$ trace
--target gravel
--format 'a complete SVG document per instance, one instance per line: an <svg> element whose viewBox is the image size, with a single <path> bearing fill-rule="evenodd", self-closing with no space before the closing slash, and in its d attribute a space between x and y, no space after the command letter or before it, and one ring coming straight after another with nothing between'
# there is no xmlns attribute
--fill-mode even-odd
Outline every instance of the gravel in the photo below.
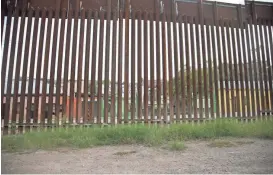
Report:
<svg viewBox="0 0 273 175"><path fill-rule="evenodd" d="M2 152L2 173L56 173L54 174L67 173L71 174L92 173L163 173L167 174L194 173L233 173L231 174L241 173L254 174L252 173L269 174L273 174L273 140L247 139L242 139L228 138L224 140L234 143L241 143L239 144L234 144L230 147L210 147L212 141L185 141L186 149L182 151L171 151L163 148L147 147L139 145L104 146L86 149L79 149L63 148L52 151L39 150L32 152L10 153Z"/></svg>

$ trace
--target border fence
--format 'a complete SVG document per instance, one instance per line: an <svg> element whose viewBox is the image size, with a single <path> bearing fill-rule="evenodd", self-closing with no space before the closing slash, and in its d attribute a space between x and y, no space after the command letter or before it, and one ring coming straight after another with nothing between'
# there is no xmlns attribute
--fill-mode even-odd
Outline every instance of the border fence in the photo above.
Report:
<svg viewBox="0 0 273 175"><path fill-rule="evenodd" d="M184 121L198 121L222 118L254 119L259 118L272 114L273 108L273 18L243 18L241 5L236 6L237 18L228 19L224 18L218 18L217 10L214 10L213 18L204 17L202 2L199 9L200 17L184 15L182 11L175 11L167 16L163 6L157 3L154 12L130 10L128 3L123 10L113 10L109 4L106 10L73 9L25 8L9 6L7 15L2 18L2 35L1 104L2 127L7 128L14 126L18 127L57 126L76 124L77 125L130 123L141 122L148 123L161 122L170 123ZM176 9L176 2L171 5Z"/></svg>

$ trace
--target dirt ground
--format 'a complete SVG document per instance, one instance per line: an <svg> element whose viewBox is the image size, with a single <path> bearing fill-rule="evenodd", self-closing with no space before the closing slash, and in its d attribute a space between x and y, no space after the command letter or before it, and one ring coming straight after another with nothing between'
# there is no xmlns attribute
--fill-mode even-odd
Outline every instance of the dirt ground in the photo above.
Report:
<svg viewBox="0 0 273 175"><path fill-rule="evenodd" d="M53 151L45 151L39 150L34 152L14 153L2 153L2 173L68 173L72 174L89 173L172 173L170 174L182 173L246 173L250 174L255 173L273 173L273 140L245 139L227 139L233 144L228 144L229 147L213 147L212 141L191 141L185 142L186 149L182 151L172 151L161 148L146 147L139 145L107 146L93 148L80 150L63 148Z"/></svg>

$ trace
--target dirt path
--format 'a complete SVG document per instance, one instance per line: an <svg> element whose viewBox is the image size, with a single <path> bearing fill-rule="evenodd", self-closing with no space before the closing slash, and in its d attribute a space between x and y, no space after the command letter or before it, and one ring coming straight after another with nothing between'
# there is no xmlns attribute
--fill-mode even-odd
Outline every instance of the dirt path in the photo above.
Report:
<svg viewBox="0 0 273 175"><path fill-rule="evenodd" d="M78 173L166 173L250 173L273 173L273 140L243 139L228 139L228 142L236 143L236 145L229 147L221 147L223 148L208 146L212 143L209 141L192 141L184 143L187 148L182 151L171 151L159 148L153 148L136 145L114 146L106 146L81 150L61 149L54 151L38 151L30 153L2 153L2 173Z"/></svg>

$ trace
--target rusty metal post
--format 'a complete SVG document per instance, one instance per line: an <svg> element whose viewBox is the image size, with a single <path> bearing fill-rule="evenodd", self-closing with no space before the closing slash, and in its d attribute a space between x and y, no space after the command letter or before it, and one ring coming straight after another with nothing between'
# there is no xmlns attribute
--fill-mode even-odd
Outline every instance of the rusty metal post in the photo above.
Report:
<svg viewBox="0 0 273 175"><path fill-rule="evenodd" d="M203 90L202 83L205 84L205 82L202 82L202 70L201 63L202 65L201 55L202 53L202 57L204 60L204 56L202 51L201 53L200 41L199 26L200 23L200 30L203 26L202 27L203 23L202 14L201 8L202 10L202 4L200 0L199 3L198 7L199 15L199 20L196 20L195 27L196 43L196 47L197 53L196 51L197 63L197 86L199 87L195 89L198 91L198 95L196 92L196 98L198 98L199 105L199 109L197 109L199 114L199 118L203 118ZM203 65L203 70L205 67L205 65ZM201 42L202 46L203 46L202 40ZM201 32L202 34L202 31Z"/></svg>
<svg viewBox="0 0 273 175"><path fill-rule="evenodd" d="M166 26L165 28L166 20L166 15L164 11L163 10L162 17L162 49L163 53L162 58L164 60L162 60L163 84L163 113L162 111L164 118L165 122L167 122L167 85L166 87L167 81L167 75L166 68L167 70L167 65L166 61L167 57L166 46L167 48L166 35Z"/></svg>
<svg viewBox="0 0 273 175"><path fill-rule="evenodd" d="M26 10L28 9L20 9L21 19L21 25L19 33L18 46L18 52L16 61L15 66L15 71L14 88L13 94L12 107L12 117L13 121L15 118L15 121L17 116L18 110L17 111L18 100L19 88L20 80L19 80L21 64L22 49L23 43L24 32L24 28L26 20L25 16L26 14ZM13 32L15 32L14 30Z"/></svg>
<svg viewBox="0 0 273 175"><path fill-rule="evenodd" d="M173 67L172 58L173 60L172 53L172 42L171 31L171 27L172 15L169 15L167 21L167 28L168 46L168 54L169 80L169 108L170 114L169 112L170 118L170 122L173 122L174 118L174 112L173 105L174 107L173 100ZM174 52L175 57L174 59L175 61L174 66L178 67L177 66L177 51L178 50L174 49L175 54ZM176 120L179 118L179 110L177 110L178 107L179 109L179 105L176 105ZM178 82L176 81L175 82L176 93L179 92L178 87ZM176 94L176 101L179 101L179 94ZM176 28L176 19L175 22L173 20L173 27ZM177 45L176 40L177 38L175 36L174 41ZM165 87L166 89L166 94L167 92L167 87ZM174 79L177 80L177 77ZM168 102L167 105L168 107ZM176 33L176 30L175 31ZM167 114L168 116L168 113Z"/></svg>
<svg viewBox="0 0 273 175"><path fill-rule="evenodd" d="M223 38L222 37L223 34L219 33L223 31L223 22L221 18L218 23L219 24L216 28L216 33L217 41L218 47L217 45L218 53L217 57L218 61L218 64L217 71L219 67L219 82L218 82L220 86L220 101L221 117L225 117L225 112L224 95L224 83L223 85L224 79L223 67L222 58L222 51L221 44L223 48L224 47L221 42L222 42Z"/></svg>
<svg viewBox="0 0 273 175"><path fill-rule="evenodd" d="M138 76L137 87L138 103L137 108L138 118L139 120L142 119L142 41L141 37L142 35L141 22L142 12L139 12L138 15L138 47L137 46L138 51L137 70L138 68L137 72Z"/></svg>
<svg viewBox="0 0 273 175"><path fill-rule="evenodd" d="M262 69L263 74L262 75L264 83L265 98L264 103L264 109L267 110L269 109L269 96L268 91L269 93L269 88L268 83L271 83L268 81L268 77L266 69L268 65L265 57L269 58L269 56L267 55L265 55L266 49L265 43L264 28L265 27L264 22L265 24L264 20L260 20L259 29L260 38L261 44L261 61Z"/></svg>
<svg viewBox="0 0 273 175"><path fill-rule="evenodd" d="M158 2L155 6L156 10L156 66L157 72L156 70L157 84L157 99L157 119L161 119L161 79L160 62L160 53L161 55L160 46L160 37L159 33L160 25L160 9L159 4Z"/></svg>
<svg viewBox="0 0 273 175"><path fill-rule="evenodd" d="M29 78L28 88L27 101L27 111L26 115L29 120L30 120L32 108L32 101L34 93L33 91L34 73L35 59L36 59L35 55L38 54L38 48L36 51L37 46L37 42L38 26L39 20L40 10L38 7L35 11L35 18L33 35L31 53L30 66L29 71L30 69ZM33 116L33 123L35 123L36 124L38 120L38 116ZM37 83L36 80L35 83ZM37 69L36 70L37 72Z"/></svg>
<svg viewBox="0 0 273 175"><path fill-rule="evenodd" d="M250 117L251 104L250 99L250 93L249 82L248 73L247 62L248 64L247 57L247 52L246 47L248 43L245 43L246 39L247 41L245 30L247 27L246 23L244 21L242 24L242 28L241 32L242 38L243 54L242 52L243 56L243 59L244 63L243 67L245 84L246 93L246 97L245 97L247 102L246 103L246 111L247 113L245 117ZM248 56L249 58L249 55Z"/></svg>
<svg viewBox="0 0 273 175"><path fill-rule="evenodd" d="M272 67L273 61L272 61L270 65L270 58L269 48L271 51L271 60L273 60L273 44L271 43L269 42L273 42L269 40L271 36L271 40L272 38L272 36L270 32L270 28L272 28L272 25L270 25L270 21L268 19L265 24L265 36L264 38L266 39L265 43L267 59L268 74L269 86L269 95L271 104L272 105L267 108L273 110L273 76Z"/></svg>
<svg viewBox="0 0 273 175"><path fill-rule="evenodd" d="M48 82L47 78L48 68L50 44L51 33L52 19L52 13L53 13L52 9L49 9L48 14L49 12L48 22L46 38L45 52L44 63L43 75L42 84L42 94L41 111L41 123L45 125L45 114L46 110L48 110L48 107L47 102L46 104L47 98L47 86ZM46 105L47 105L47 109L46 109ZM48 117L47 119L49 119Z"/></svg>
<svg viewBox="0 0 273 175"><path fill-rule="evenodd" d="M192 93L191 80L190 73L191 69L190 60L190 31L189 26L192 20L191 18L187 16L186 22L185 25L185 37L186 61L186 77L187 85L186 83L187 88L186 105L186 113L189 121L192 117Z"/></svg>
<svg viewBox="0 0 273 175"><path fill-rule="evenodd" d="M175 11L174 13L173 11L173 18L172 16L173 25L173 29L174 47L174 59L175 77L175 92L176 96L175 111L176 120L180 120L180 105L181 99L179 83L179 78L178 65L179 67L178 60L178 44L177 44L179 37L177 33L180 32L179 33L183 32L180 30L179 32L179 26L178 27L177 29L177 20L178 16ZM173 113L171 101L170 102L170 113L172 117ZM173 93L169 93L170 100L171 98L173 104L173 98L172 100ZM169 61L171 61L170 57L172 58L169 54ZM168 90L172 92L172 89L170 89ZM169 79L170 81L172 77L170 77ZM181 80L180 78L180 83L182 83ZM175 6L175 3L172 4ZM180 43L181 45L183 44L181 43ZM178 22L178 26L179 24ZM181 58L181 55L180 56ZM169 66L170 68L170 65Z"/></svg>
<svg viewBox="0 0 273 175"><path fill-rule="evenodd" d="M154 44L155 46L154 39L154 15L155 17L154 13L150 13L150 18L149 16L150 22L150 85L150 97L151 115L151 119L152 121L155 120L154 111L154 102L155 98L154 97L155 91L154 84L155 80L154 73L154 63L155 65L154 58L154 51L155 49Z"/></svg>
<svg viewBox="0 0 273 175"><path fill-rule="evenodd" d="M98 12L96 11L92 14L94 15L93 24L93 34L92 41L93 39L92 51L91 76L91 95L90 99L92 106L91 104L90 115L90 122L93 123L94 123L94 116L93 112L95 107L94 103L95 101L94 97L96 92L95 93L96 87L96 68L97 50L97 42L98 24Z"/></svg>
<svg viewBox="0 0 273 175"><path fill-rule="evenodd" d="M73 121L74 120L69 117L70 113L70 108L67 111L67 107L70 107L70 103L70 99L68 100L68 78L69 72L68 74L69 68L70 50L70 46L72 41L71 39L72 21L72 16L74 12L73 10L69 10L68 12L67 25L67 29L66 44L65 53L64 70L64 75L63 92L63 118L65 119L65 123L69 118L69 122L72 123ZM71 85L71 81L69 79L70 83ZM68 102L68 105L67 103Z"/></svg>
<svg viewBox="0 0 273 175"><path fill-rule="evenodd" d="M135 46L136 38L135 36L136 34L135 16L136 17L135 11L132 11L132 15L131 19L132 23L131 41L132 45L131 60L131 119L133 124L135 121L136 104L135 103L136 98L135 97L135 74L136 56L135 57L136 51Z"/></svg>
<svg viewBox="0 0 273 175"><path fill-rule="evenodd" d="M213 69L214 75L214 88L215 98L216 116L214 117L219 118L220 116L219 97L219 93L218 74L217 57L217 53L216 48L217 44L215 36L216 32L215 28L217 29L219 27L218 22L218 15L217 2L214 2L213 5L214 26L211 27L212 36L212 40L213 56L213 63L214 71Z"/></svg>
<svg viewBox="0 0 273 175"><path fill-rule="evenodd" d="M40 100L40 95L41 79L42 61L43 57L42 55L44 44L44 39L45 27L41 27L40 32L39 42L37 48L38 46L38 56L36 70L36 76L35 91L34 108L34 114L35 118L37 117L39 123L39 120L41 123L41 118L39 114L39 104L41 103ZM41 24L45 24L46 16L46 9L42 9L41 16ZM27 67L27 62L26 65ZM21 99L20 100L21 102Z"/></svg>
<svg viewBox="0 0 273 175"><path fill-rule="evenodd" d="M84 36L84 32L85 14L85 9L81 9L80 14L81 24L80 22L79 45L78 63L78 69L77 86L77 100L76 113L77 123L81 123L81 118L85 117L82 114L82 106L81 108L82 100L82 76L83 58L83 54Z"/></svg>
<svg viewBox="0 0 273 175"><path fill-rule="evenodd" d="M55 72L56 56L58 32L59 22L59 18L60 12L58 8L57 7L54 11L54 21L53 38L53 42L52 42L54 47L52 47L51 60L51 64L49 70L50 68L50 75L49 79L50 79L49 90L49 94L48 111L48 124L52 124L53 123L52 119L53 113L53 97L55 82L54 83ZM56 124L56 115L55 118L55 123L53 124ZM55 98L56 100L56 96L55 94ZM59 125L59 121L57 121L58 123Z"/></svg>
<svg viewBox="0 0 273 175"><path fill-rule="evenodd" d="M92 12L89 8L89 10L87 10L85 14L85 18L83 19L87 19L86 27L87 25L86 47L85 45L86 51L84 67L84 96L83 113L83 123L90 122L88 112L89 105L88 107L89 90L89 86L90 87L88 83L89 83L89 74L90 70L89 66L90 60L90 36L89 32L91 31L91 20Z"/></svg>
<svg viewBox="0 0 273 175"><path fill-rule="evenodd" d="M107 0L107 4L106 21L106 47L105 64L105 74L104 91L104 123L108 123L108 110L109 92L109 69L110 45L110 29L111 21L110 23L111 17L111 0Z"/></svg>
<svg viewBox="0 0 273 175"><path fill-rule="evenodd" d="M122 68L123 48L123 17L123 13L124 12L120 11L119 16L119 41L118 48L119 46L118 61L118 123L121 123L122 121Z"/></svg>
<svg viewBox="0 0 273 175"><path fill-rule="evenodd" d="M117 12L114 12L113 15L113 33L112 44L113 42L112 49L112 64L111 81L112 79L111 86L111 123L114 124L115 124L116 114L116 67L117 59L116 55L117 39Z"/></svg>
<svg viewBox="0 0 273 175"><path fill-rule="evenodd" d="M128 93L129 87L128 89L129 79L129 19L130 11L129 13L130 8L130 4L129 0L126 0L125 9L125 58L125 62L124 81L124 116L124 122L127 123L128 123L128 106L129 98Z"/></svg>
<svg viewBox="0 0 273 175"><path fill-rule="evenodd" d="M18 24L18 20L19 8L15 8L14 17L13 15L14 20L13 31L11 40L10 57L9 66L7 70L8 72L7 86L6 101L4 115L5 116L4 121L4 125L7 126L9 122L11 116L10 115L10 109L12 109L11 100L12 96L11 92L13 81L13 73L15 58L15 50L17 35ZM11 122L14 123L16 122L16 116L13 118L11 118ZM14 98L13 99L14 101Z"/></svg>
<svg viewBox="0 0 273 175"><path fill-rule="evenodd" d="M231 31L233 51L234 60L234 64L233 68L234 70L234 74L235 86L236 96L232 97L233 99L234 97L232 109L233 107L236 113L236 116L239 117L240 115L238 110L239 102L239 95L240 91L239 89L238 68L238 58L236 52L238 49L236 42L239 39L236 36L237 30L236 33L235 33L237 22L233 19L231 23L231 27L232 29Z"/></svg>
<svg viewBox="0 0 273 175"><path fill-rule="evenodd" d="M224 88L222 92L223 93L222 97L222 112L224 112L222 117L225 117L230 115L229 112L229 102L228 98L229 90L228 75L227 62L227 58L226 53L227 55L226 37L225 27L227 26L226 22L221 20L221 35L222 53L223 54L222 59L223 61L221 65L222 69L222 79L220 83L220 87L223 80L223 85L225 86L225 90Z"/></svg>
<svg viewBox="0 0 273 175"><path fill-rule="evenodd" d="M231 21L228 21L227 24L227 49L226 47L228 54L228 68L226 69L229 69L229 79L228 79L230 86L230 93L228 93L228 100L230 103L231 113L226 116L229 117L235 117L235 111L233 106L233 102L232 100L234 97L234 80L233 67L233 63L232 56L233 58L237 55L233 55L232 52L232 46L233 48L231 41L231 35L230 30L234 30L231 26ZM231 95L231 103L229 98ZM228 112L230 112L229 110Z"/></svg>
<svg viewBox="0 0 273 175"><path fill-rule="evenodd" d="M237 14L238 24L236 32L238 45L239 47L238 46L239 55L238 53L239 68L239 72L240 78L239 76L241 92L240 93L240 100L239 104L241 111L241 117L246 117L245 112L244 94L243 90L244 88L244 81L243 68L243 64L242 62L244 55L242 50L244 49L241 46L241 42L243 45L242 36L243 25L242 18L242 8L240 4L237 7Z"/></svg>
<svg viewBox="0 0 273 175"><path fill-rule="evenodd" d="M98 105L97 103L98 117L98 122L100 125L101 121L101 116L102 108L101 110L102 104L101 106L102 92L102 77L103 59L103 48L104 44L103 40L104 36L104 16L105 14L103 10L101 10L99 14L100 16L100 32L99 45L99 49L98 72L98 92L97 99Z"/></svg>
<svg viewBox="0 0 273 175"><path fill-rule="evenodd" d="M147 123L148 123L148 38L147 21L148 15L146 11L144 13L144 122Z"/></svg>
<svg viewBox="0 0 273 175"><path fill-rule="evenodd" d="M212 118L214 115L214 104L213 83L213 61L212 54L211 50L212 50L211 38L214 38L212 37L211 28L213 28L209 25L209 21L205 19L204 23L206 26L206 35L205 33L207 40L207 52L208 64L209 86L209 90L210 108L210 117Z"/></svg>
<svg viewBox="0 0 273 175"><path fill-rule="evenodd" d="M180 77L181 89L181 98L182 104L181 102L182 108L181 106L182 114L182 121L185 117L186 113L186 101L185 90L186 89L185 82L185 67L184 69L185 62L184 51L185 43L184 45L185 37L185 33L182 32L185 31L186 21L185 16L179 16L179 31L180 49L180 73L181 79ZM184 26L183 28L183 24L184 22ZM179 76L178 74L177 76Z"/></svg>
<svg viewBox="0 0 273 175"><path fill-rule="evenodd" d="M195 47L194 26L193 27L194 23L196 28L196 18L194 17L190 19L190 29L191 35L190 33L191 49L191 70L190 74L192 75L192 92L193 104L194 116L194 120L196 120L198 116L197 111L197 101L196 82L196 60Z"/></svg>
<svg viewBox="0 0 273 175"><path fill-rule="evenodd" d="M62 97L61 96L60 91L61 93L62 84L62 80L63 82L62 75L63 53L64 47L63 49L64 43L65 31L66 13L67 13L66 9L62 9L61 12L61 19L60 34L58 58L57 73L57 77L56 94L56 98L55 103L56 101L55 112L55 120L59 122L59 120L61 116L60 115L60 111L62 110L62 114L64 113L64 106L67 105L63 103L63 97L64 94L62 94ZM61 97L62 99L62 102L60 102L60 99ZM62 108L61 110L60 105L61 104L62 104ZM59 123L58 124L57 126L59 126Z"/></svg>
<svg viewBox="0 0 273 175"><path fill-rule="evenodd" d="M5 97L4 91L6 83L7 67L7 63L9 47L10 38L11 26L12 11L12 7L9 7L8 12L6 23L6 28L5 37L3 53L2 59L2 63L1 68L2 66L1 73L1 104L4 104L4 95ZM4 123L4 125L6 125L8 121L9 120L5 120ZM7 116L3 117L6 118Z"/></svg>

